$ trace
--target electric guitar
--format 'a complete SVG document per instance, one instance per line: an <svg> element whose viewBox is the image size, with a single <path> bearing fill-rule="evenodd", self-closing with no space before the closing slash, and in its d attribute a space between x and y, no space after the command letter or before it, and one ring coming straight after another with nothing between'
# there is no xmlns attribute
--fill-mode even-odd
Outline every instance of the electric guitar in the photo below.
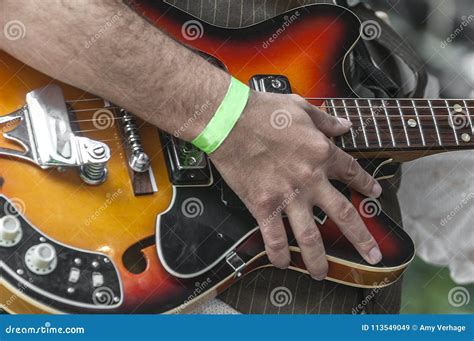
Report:
<svg viewBox="0 0 474 341"><path fill-rule="evenodd" d="M14 313L153 313L180 312L207 297L213 296L253 270L270 266L256 222L203 153L176 137L164 133L105 100L58 82L28 67L4 52L0 52L0 226L0 303L6 311ZM379 178L390 176L397 163L436 153L473 148L473 100L379 99L357 98L346 76L348 54L360 37L361 20L349 10L333 5L310 5L286 13L271 20L238 30L213 27L158 1L140 2L140 11L169 35L198 51L209 60L257 90L300 94L332 115L349 119L354 124L350 132L333 140L336 145L360 160L367 170ZM414 256L414 246L409 236L381 210L380 203L338 185L356 207L381 248L383 260L377 265L366 264L332 221L315 207L314 213L323 237L329 263L328 280L364 288L388 286L398 279ZM291 269L305 271L298 247L287 225L292 257ZM283 117L275 120L276 125L286 124Z"/></svg>

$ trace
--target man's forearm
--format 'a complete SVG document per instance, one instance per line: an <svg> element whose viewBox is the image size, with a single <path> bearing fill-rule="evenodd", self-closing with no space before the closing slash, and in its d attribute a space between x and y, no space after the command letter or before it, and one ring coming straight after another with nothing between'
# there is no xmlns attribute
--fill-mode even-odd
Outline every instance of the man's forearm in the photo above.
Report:
<svg viewBox="0 0 474 341"><path fill-rule="evenodd" d="M0 0L1 14L1 27L5 27L11 21L18 20L25 26L26 34L22 39L14 40L8 39L8 35L2 34L0 40L1 48L29 65L65 82L112 101L170 133L180 130L180 138L191 140L201 132L225 95L229 80L229 75L213 66L148 23L121 1L98 1L85 0L66 2L51 0L39 1L17 0ZM193 124L182 127L193 116ZM195 115L196 108L206 108Z"/></svg>

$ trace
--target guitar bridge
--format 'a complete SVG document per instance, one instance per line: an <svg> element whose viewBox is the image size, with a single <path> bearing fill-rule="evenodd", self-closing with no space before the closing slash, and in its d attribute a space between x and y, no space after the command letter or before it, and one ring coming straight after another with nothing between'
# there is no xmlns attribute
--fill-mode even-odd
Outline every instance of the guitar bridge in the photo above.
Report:
<svg viewBox="0 0 474 341"><path fill-rule="evenodd" d="M73 132L62 90L58 85L48 85L48 86L35 90L26 95L26 105L20 109L8 115L0 117L0 124L10 125L17 124L15 128L3 134L5 138L20 144L24 150L20 151L12 149L0 148L0 155L18 158L31 162L44 169L52 168L75 167L79 169L81 178L88 184L97 185L105 181L107 172L106 165L110 157L110 149L106 144L77 135Z"/></svg>

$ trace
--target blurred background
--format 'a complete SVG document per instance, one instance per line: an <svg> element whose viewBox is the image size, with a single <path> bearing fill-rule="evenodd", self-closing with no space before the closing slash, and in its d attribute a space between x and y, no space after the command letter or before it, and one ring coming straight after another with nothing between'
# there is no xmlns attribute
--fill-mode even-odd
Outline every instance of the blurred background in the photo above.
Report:
<svg viewBox="0 0 474 341"><path fill-rule="evenodd" d="M373 9L383 11L387 13L393 26L412 46L426 63L429 73L439 81L440 96L444 98L474 98L474 0L373 0L369 2ZM429 259L436 259L436 255L425 252L425 261L418 256L405 274L402 304L402 313L470 313L474 313L474 281L469 279L474 270L474 204L471 200L463 213L463 230L464 236L463 244L467 251L463 253L464 260L463 267L470 267L461 281L457 275L453 258L447 257L428 263ZM400 197L403 212L405 203L404 222L407 228L409 224L416 225L416 221L429 225L429 221L424 222L425 216L413 214L412 206L421 206L416 202L408 202L410 197ZM430 194L415 199L433 200L435 196L443 196L444 204L448 213L460 199L444 199L446 193ZM472 165L474 157L471 152L462 164ZM426 168L440 165L439 169L450 168L432 161ZM414 238L416 244L421 239L433 237L420 235ZM439 229L439 224L431 224L426 228ZM443 243L439 241L431 245L443 247ZM464 169L464 174L473 175L471 171ZM474 184L474 175L467 182ZM420 192L424 191L425 182L420 187ZM461 237L452 244L459 243ZM450 246L456 249L456 244ZM453 230L459 226L452 226ZM427 171L426 176L431 176ZM416 183L410 185L416 187ZM438 210L443 211L442 206Z"/></svg>

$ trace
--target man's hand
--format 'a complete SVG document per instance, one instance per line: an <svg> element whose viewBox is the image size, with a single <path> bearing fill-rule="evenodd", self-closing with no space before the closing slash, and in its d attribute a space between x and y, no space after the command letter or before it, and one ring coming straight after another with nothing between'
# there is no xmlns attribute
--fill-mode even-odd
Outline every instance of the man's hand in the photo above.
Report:
<svg viewBox="0 0 474 341"><path fill-rule="evenodd" d="M336 147L326 136L337 136L347 132L351 126L349 121L332 117L310 104L299 96L252 92L249 102L242 116L227 139L210 157L226 181L245 203L258 222L263 236L267 253L272 263L279 268L286 268L290 261L288 242L282 219L281 213L286 213L300 249L307 269L314 279L323 280L326 276L328 267L322 238L313 218L313 206L318 206L333 220L366 261L372 264L378 263L382 257L376 242L367 229L352 203L330 184L329 179L336 179L346 183L361 193L373 197L378 197L382 190L379 184L367 173L362 169L355 159Z"/></svg>

